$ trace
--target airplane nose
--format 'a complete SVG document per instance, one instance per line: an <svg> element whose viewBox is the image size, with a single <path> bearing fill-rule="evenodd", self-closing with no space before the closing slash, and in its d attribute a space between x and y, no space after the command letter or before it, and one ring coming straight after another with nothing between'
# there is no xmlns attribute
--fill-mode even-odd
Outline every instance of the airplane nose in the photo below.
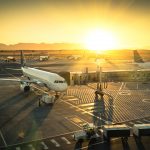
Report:
<svg viewBox="0 0 150 150"><path fill-rule="evenodd" d="M62 88L62 92L63 91L67 90L68 85L66 84L64 84Z"/></svg>

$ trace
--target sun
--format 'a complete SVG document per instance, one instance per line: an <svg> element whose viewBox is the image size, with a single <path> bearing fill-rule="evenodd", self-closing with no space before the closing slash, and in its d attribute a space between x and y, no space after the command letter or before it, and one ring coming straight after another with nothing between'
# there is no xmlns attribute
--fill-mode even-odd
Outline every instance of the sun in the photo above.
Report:
<svg viewBox="0 0 150 150"><path fill-rule="evenodd" d="M98 52L104 50L108 50L117 48L116 47L116 40L114 36L113 36L111 32L106 31L98 29L94 30L93 30L87 33L87 36L86 34L83 44L84 42L84 47L89 50L94 50Z"/></svg>

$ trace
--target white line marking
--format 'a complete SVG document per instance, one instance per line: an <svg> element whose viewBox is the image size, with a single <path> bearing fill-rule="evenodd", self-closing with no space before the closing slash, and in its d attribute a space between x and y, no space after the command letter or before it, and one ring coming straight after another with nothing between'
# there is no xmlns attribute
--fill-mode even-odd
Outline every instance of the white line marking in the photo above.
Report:
<svg viewBox="0 0 150 150"><path fill-rule="evenodd" d="M131 92L129 91L123 91L119 92L119 95L131 95Z"/></svg>
<svg viewBox="0 0 150 150"><path fill-rule="evenodd" d="M62 100L63 102L73 107L74 108L78 109L83 112L87 113L88 115L93 116L98 119L100 118L94 115L94 114L84 110L84 109L81 108L70 103L64 100ZM107 121L103 119L101 119L104 121Z"/></svg>
<svg viewBox="0 0 150 150"><path fill-rule="evenodd" d="M67 139L64 137L62 137L60 138L68 144L71 144L71 142Z"/></svg>
<svg viewBox="0 0 150 150"><path fill-rule="evenodd" d="M115 97L114 96L114 101L116 99L119 94L119 93L122 89L124 85L123 81Z"/></svg>
<svg viewBox="0 0 150 150"><path fill-rule="evenodd" d="M94 103L89 103L87 104L83 104L79 105L80 107L91 106L89 105L94 105Z"/></svg>
<svg viewBox="0 0 150 150"><path fill-rule="evenodd" d="M144 122L138 121L134 121L137 123L143 124L142 123Z"/></svg>
<svg viewBox="0 0 150 150"><path fill-rule="evenodd" d="M33 140L29 141L31 142L34 142L43 140L47 139L54 138L61 136L63 136L74 133L74 132L81 131L79 130L75 130L75 131L63 133L62 134L58 134L54 136L48 136L46 137ZM20 143L9 145L7 145L7 147L20 145L23 144L27 144L29 142L20 142Z"/></svg>
<svg viewBox="0 0 150 150"><path fill-rule="evenodd" d="M79 111L81 110L77 109L74 111L81 112Z"/></svg>
<svg viewBox="0 0 150 150"><path fill-rule="evenodd" d="M137 91L139 87L138 84L137 82L137 84Z"/></svg>
<svg viewBox="0 0 150 150"><path fill-rule="evenodd" d="M4 143L5 147L7 147L7 144L1 131L0 129L0 134Z"/></svg>
<svg viewBox="0 0 150 150"><path fill-rule="evenodd" d="M122 90L125 89L126 85L126 83L123 83Z"/></svg>
<svg viewBox="0 0 150 150"><path fill-rule="evenodd" d="M46 150L48 150L48 146L43 142L41 142L41 145L43 145L43 149Z"/></svg>
<svg viewBox="0 0 150 150"><path fill-rule="evenodd" d="M71 98L70 100L70 98L65 101L71 101L80 100L77 98Z"/></svg>
<svg viewBox="0 0 150 150"><path fill-rule="evenodd" d="M79 127L81 130L82 128L82 127L71 120L69 118L65 117L68 121Z"/></svg>
<svg viewBox="0 0 150 150"><path fill-rule="evenodd" d="M97 118L98 119L101 119L95 115L92 113L94 111L90 112L89 112L79 107L68 102L64 100L62 100L63 102L73 107L82 111L82 113L85 112L85 113L91 115L89 116L93 116ZM119 93L119 90L120 92L123 87L125 83L123 81L122 83L118 91L118 92L114 98L114 101L116 99ZM100 120L106 121L108 120L106 120L102 119Z"/></svg>
<svg viewBox="0 0 150 150"><path fill-rule="evenodd" d="M50 141L54 144L55 144L56 147L60 147L60 145L56 140L52 139Z"/></svg>
<svg viewBox="0 0 150 150"><path fill-rule="evenodd" d="M81 112L81 114L86 114L88 112Z"/></svg>
<svg viewBox="0 0 150 150"><path fill-rule="evenodd" d="M90 107L82 108L87 111L89 110L93 110L98 108L98 106L94 106L96 107L92 106Z"/></svg>
<svg viewBox="0 0 150 150"><path fill-rule="evenodd" d="M143 99L142 101L146 103L150 103L150 99Z"/></svg>
<svg viewBox="0 0 150 150"><path fill-rule="evenodd" d="M29 144L28 146L31 150L35 150L35 149L32 144Z"/></svg>

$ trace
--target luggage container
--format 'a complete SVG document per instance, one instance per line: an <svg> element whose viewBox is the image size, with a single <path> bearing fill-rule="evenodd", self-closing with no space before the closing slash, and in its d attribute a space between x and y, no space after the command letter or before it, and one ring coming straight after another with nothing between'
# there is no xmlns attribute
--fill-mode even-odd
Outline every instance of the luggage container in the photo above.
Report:
<svg viewBox="0 0 150 150"><path fill-rule="evenodd" d="M120 125L104 125L102 129L103 129L103 134L104 140L110 141L110 138L115 137L121 137L123 141L124 140L127 141L129 136L130 136L130 129L127 125L123 124L118 124Z"/></svg>
<svg viewBox="0 0 150 150"><path fill-rule="evenodd" d="M133 129L132 127L133 131L133 135L140 138L142 136L150 136L150 124L134 124Z"/></svg>

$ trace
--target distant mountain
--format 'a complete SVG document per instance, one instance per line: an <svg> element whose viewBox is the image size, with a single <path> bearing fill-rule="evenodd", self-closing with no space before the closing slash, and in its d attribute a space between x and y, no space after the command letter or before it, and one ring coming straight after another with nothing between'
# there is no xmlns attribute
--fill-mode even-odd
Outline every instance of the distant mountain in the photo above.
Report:
<svg viewBox="0 0 150 150"><path fill-rule="evenodd" d="M0 44L0 50L64 50L62 49L67 50L71 50L80 49L84 48L80 45L82 44L66 43L51 43L53 44L43 43L38 44L36 43L20 43L12 45L8 45L1 43Z"/></svg>

